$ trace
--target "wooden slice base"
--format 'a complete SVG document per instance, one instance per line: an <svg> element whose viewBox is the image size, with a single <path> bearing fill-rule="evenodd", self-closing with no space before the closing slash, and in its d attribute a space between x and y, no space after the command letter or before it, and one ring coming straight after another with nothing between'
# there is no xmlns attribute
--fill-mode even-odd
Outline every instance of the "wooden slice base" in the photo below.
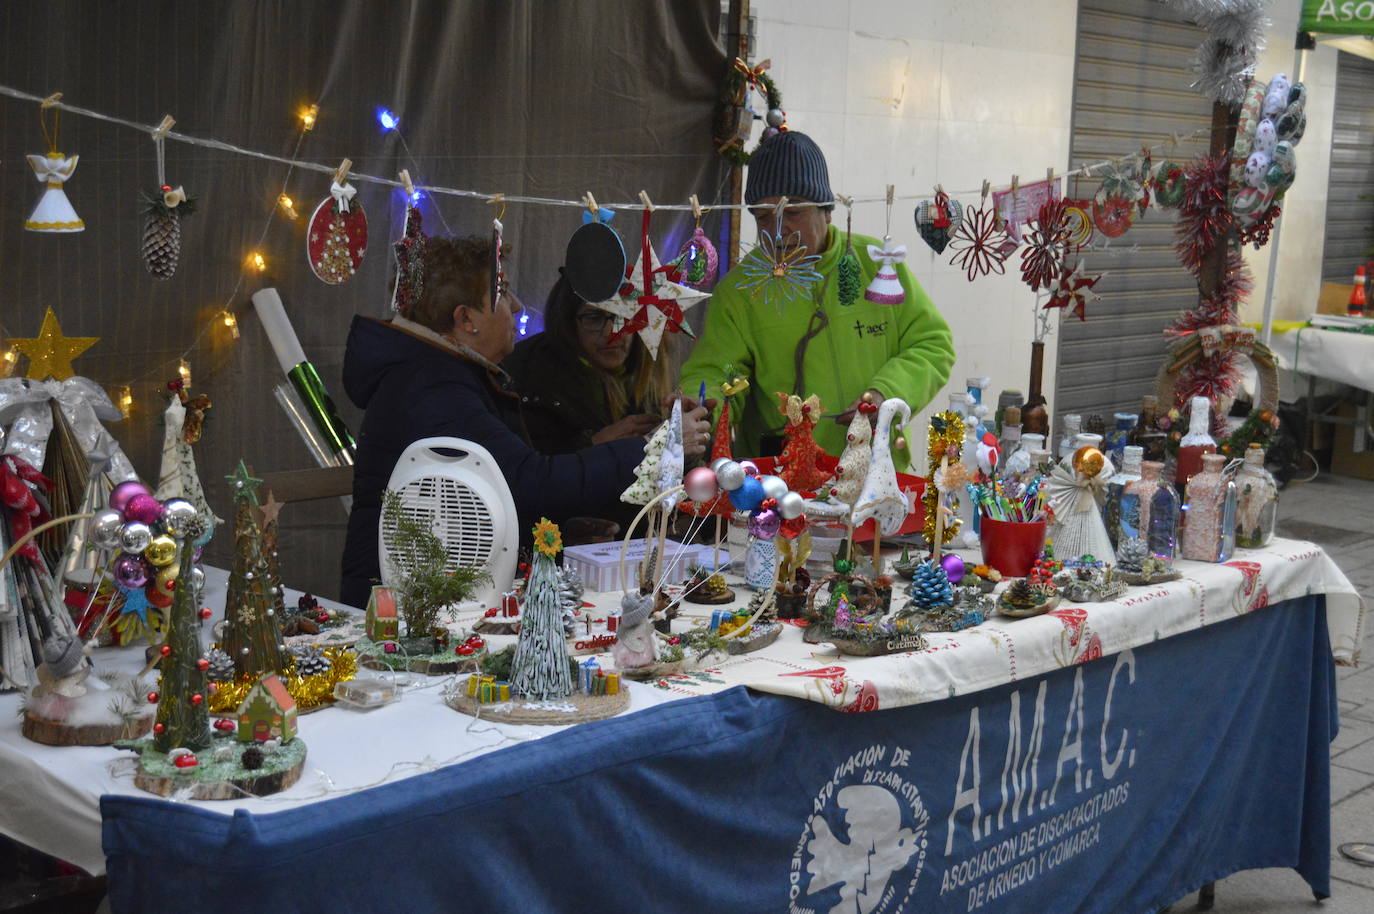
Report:
<svg viewBox="0 0 1374 914"><path fill-rule="evenodd" d="M726 639L727 650L730 655L736 655L748 653L764 648L776 641L782 632L783 624L776 622L770 623L754 624L749 635Z"/></svg>
<svg viewBox="0 0 1374 914"><path fill-rule="evenodd" d="M672 662L657 662L641 667L617 670L622 678L638 681L651 681L680 673L686 668L686 659Z"/></svg>
<svg viewBox="0 0 1374 914"><path fill-rule="evenodd" d="M1147 575L1139 573L1123 572L1118 569L1115 573L1116 577L1129 585L1140 586L1149 586L1181 579L1181 572L1174 571L1153 575Z"/></svg>
<svg viewBox="0 0 1374 914"><path fill-rule="evenodd" d="M472 631L477 634L488 635L517 635L520 627L520 618L512 619L501 617L479 619L472 627Z"/></svg>
<svg viewBox="0 0 1374 914"><path fill-rule="evenodd" d="M98 746L109 745L118 740L138 738L149 732L155 716L151 714L138 717L126 723L92 724L75 726L38 717L25 711L20 730L25 738L42 744L54 746Z"/></svg>
<svg viewBox="0 0 1374 914"><path fill-rule="evenodd" d="M1021 607L1011 606L1000 599L997 604L997 610L1002 615L1014 618L1025 618L1043 614L1048 612L1056 607L1060 601L1060 597L1057 595L1046 602L1029 607Z"/></svg>
<svg viewBox="0 0 1374 914"><path fill-rule="evenodd" d="M460 656L451 652L414 656L408 656L398 652L387 654L380 644L363 639L354 645L360 666L375 670L416 673L423 675L438 676L478 671L481 660L487 656L486 648L472 654Z"/></svg>
<svg viewBox="0 0 1374 914"><path fill-rule="evenodd" d="M841 653L853 656L879 656L895 653L924 650L927 646L920 633L914 630L895 633L885 639L859 639L846 637L825 626L813 624L804 630L803 637L807 643L832 643Z"/></svg>
<svg viewBox="0 0 1374 914"><path fill-rule="evenodd" d="M705 605L723 605L736 601L737 596L733 590L727 588L724 594L716 595L709 594L701 589L689 590L685 593L682 599L694 604Z"/></svg>
<svg viewBox="0 0 1374 914"><path fill-rule="evenodd" d="M475 697L466 695L466 683L460 682L445 698L445 702L454 710L490 721L515 724L554 725L582 723L612 717L628 709L630 702L629 691L623 690L615 695L592 696L577 692L565 699L547 702L516 698L503 702L480 703Z"/></svg>
<svg viewBox="0 0 1374 914"><path fill-rule="evenodd" d="M295 784L301 776L306 755L304 744L300 744L299 751L290 753L274 767L274 757L269 754L262 768L244 775L226 778L213 776L214 766L209 760L215 746L226 744L230 740L218 739L205 751L206 767L183 769L175 774L164 774L167 764L163 755L148 747L140 758L134 780L136 786L148 792L165 797L189 788L189 798L199 800L240 800L245 798L245 793L260 797L280 792ZM149 770L149 753L155 753L157 774Z"/></svg>

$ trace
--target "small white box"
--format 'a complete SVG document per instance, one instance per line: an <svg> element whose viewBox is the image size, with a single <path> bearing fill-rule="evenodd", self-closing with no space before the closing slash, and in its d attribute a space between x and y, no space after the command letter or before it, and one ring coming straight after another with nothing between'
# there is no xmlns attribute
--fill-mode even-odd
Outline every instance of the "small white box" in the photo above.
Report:
<svg viewBox="0 0 1374 914"><path fill-rule="evenodd" d="M645 539L631 539L625 553L625 567L629 582L621 582L618 572L623 542L600 543L565 547L564 552L564 564L578 572L588 590L602 592L621 591L635 584L646 552ZM711 545L684 545L672 540L665 540L664 558L657 573L658 580L676 585L686 578L688 566L711 559ZM722 549L721 560L726 562L729 558Z"/></svg>

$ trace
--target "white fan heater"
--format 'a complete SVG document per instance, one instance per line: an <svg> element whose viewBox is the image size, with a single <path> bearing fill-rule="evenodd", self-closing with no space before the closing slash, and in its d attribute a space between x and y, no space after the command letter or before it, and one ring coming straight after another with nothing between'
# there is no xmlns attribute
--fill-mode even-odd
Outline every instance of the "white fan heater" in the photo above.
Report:
<svg viewBox="0 0 1374 914"><path fill-rule="evenodd" d="M449 437L431 437L414 442L400 455L387 488L399 495L405 516L433 532L443 542L447 558L444 568L475 567L487 570L492 582L478 589L473 598L484 607L500 606L500 596L512 588L517 559L517 516L510 490L498 465L486 449L470 441ZM379 554L382 584L389 585L395 580L390 555L395 530L383 516L379 523Z"/></svg>

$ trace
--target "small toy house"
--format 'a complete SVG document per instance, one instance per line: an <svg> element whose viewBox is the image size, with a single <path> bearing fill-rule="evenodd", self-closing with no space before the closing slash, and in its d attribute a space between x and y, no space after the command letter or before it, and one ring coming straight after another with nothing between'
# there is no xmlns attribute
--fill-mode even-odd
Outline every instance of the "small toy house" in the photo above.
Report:
<svg viewBox="0 0 1374 914"><path fill-rule="evenodd" d="M295 700L290 695L281 679L276 675L269 675L260 680L248 693L239 708L237 737L240 742L263 742L275 738L284 742L295 737L297 732L297 709Z"/></svg>
<svg viewBox="0 0 1374 914"><path fill-rule="evenodd" d="M373 587L366 610L365 623L367 637L374 642L393 641L399 639L399 623L395 595L391 588L378 585Z"/></svg>

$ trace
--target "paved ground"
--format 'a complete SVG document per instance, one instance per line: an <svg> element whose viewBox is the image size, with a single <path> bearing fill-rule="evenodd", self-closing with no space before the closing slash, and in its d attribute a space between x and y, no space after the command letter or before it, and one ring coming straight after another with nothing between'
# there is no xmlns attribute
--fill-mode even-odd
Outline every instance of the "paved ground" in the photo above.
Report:
<svg viewBox="0 0 1374 914"><path fill-rule="evenodd" d="M1374 867L1359 866L1335 851L1341 843L1355 841L1374 843L1374 625L1370 625L1360 669L1337 667L1342 731L1332 745L1332 897L1320 904L1315 903L1305 882L1291 869L1246 870L1216 884L1215 911L1251 914L1313 914L1371 914L1374 910ZM1322 545L1365 597L1367 605L1374 611L1374 483L1322 473L1316 482L1290 485L1280 496L1279 535L1308 539ZM1193 910L1196 895L1173 904L1171 914Z"/></svg>

